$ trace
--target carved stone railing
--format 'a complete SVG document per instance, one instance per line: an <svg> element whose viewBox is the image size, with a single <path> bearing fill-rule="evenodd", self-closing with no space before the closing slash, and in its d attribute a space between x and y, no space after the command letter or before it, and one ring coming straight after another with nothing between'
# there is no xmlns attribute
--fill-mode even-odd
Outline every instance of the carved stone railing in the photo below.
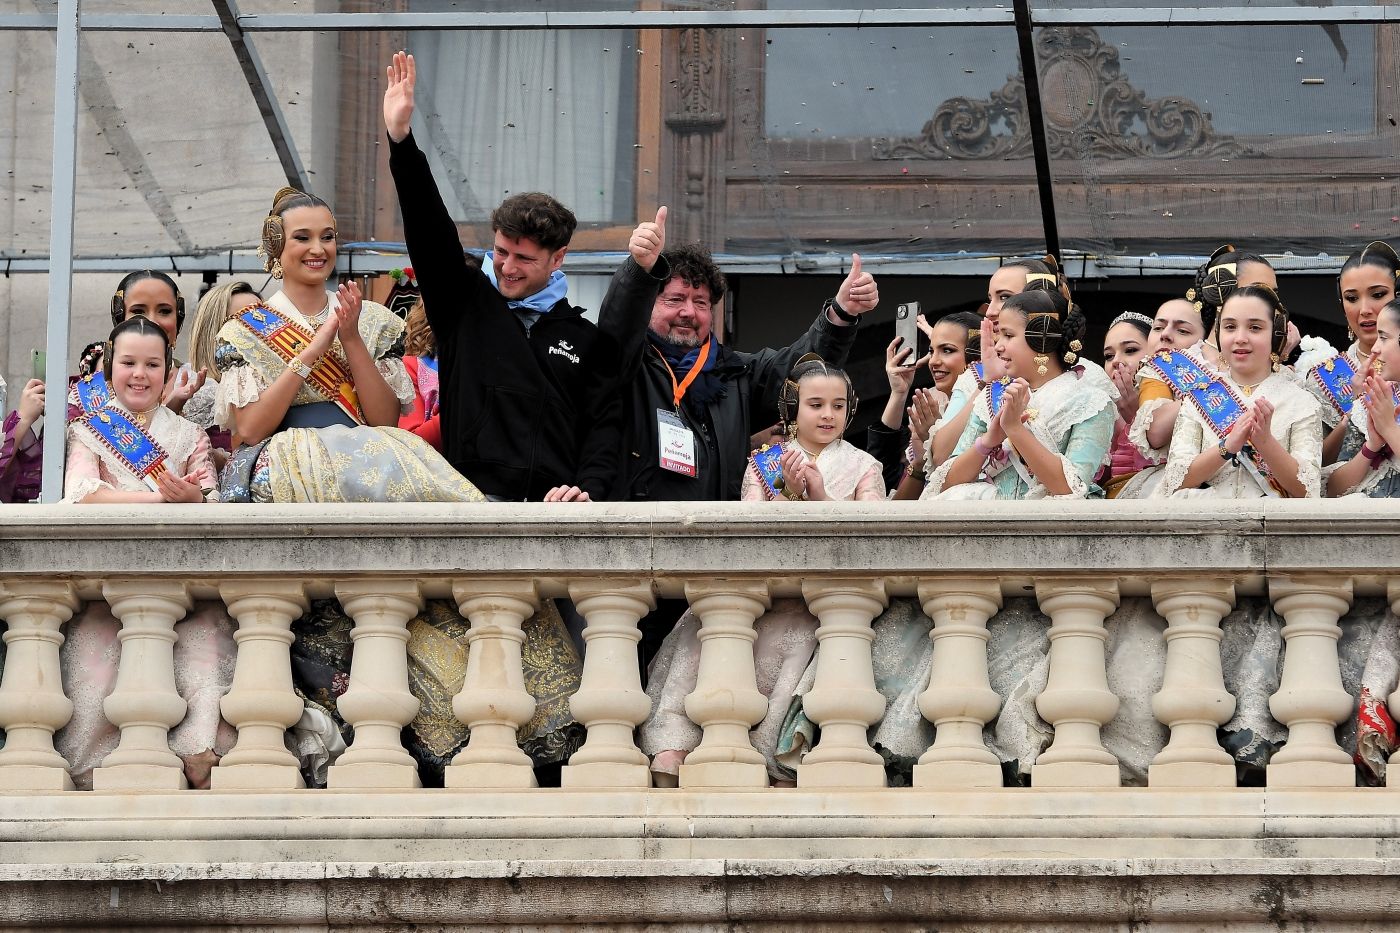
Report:
<svg viewBox="0 0 1400 933"><path fill-rule="evenodd" d="M1355 785L1355 770L1332 730L1355 711L1338 671L1339 622L1355 597L1382 595L1400 605L1400 514L1381 501L1245 503L916 503L692 506L6 507L0 511L0 619L8 624L0 703L0 883L12 923L189 924L193 906L201 923L553 923L601 929L624 923L832 923L856 929L952 915L981 930L1002 924L1273 923L1281 916L1363 917L1368 930L1400 924L1393 888L1400 795ZM803 701L822 738L797 769L797 791L771 789L747 730L765 714L753 667L754 624L774 598L800 596L819 622L816 679ZM221 599L238 625L235 677L221 707L238 741L213 772L212 793L188 791L165 736L185 713L172 676L173 628L194 599ZM571 704L588 737L562 771L562 789L540 789L513 735L535 707L521 677L521 625L542 600L568 596L586 621L583 681ZM1235 709L1220 664L1221 621L1241 594L1266 595L1284 623L1285 665L1269 706L1289 737L1267 767L1267 788L1240 788L1215 731ZM311 599L335 596L355 625L350 687L338 703L356 737L330 770L328 791L307 790L281 738L302 710L291 679L292 625ZM638 625L660 597L686 597L700 619L699 681L684 705L704 736L681 769L679 790L654 789L632 730L650 711L637 660ZM467 679L452 708L472 737L446 771L446 789L423 790L398 734L418 709L408 683L406 625L426 599L451 599L471 625ZM1006 598L1033 596L1049 621L1048 678L1034 705L1055 736L1031 768L1031 788L1007 788L981 733L1001 705L988 680L988 623ZM938 735L914 768L914 788L890 788L865 730L885 712L871 669L872 620L895 598L916 598L932 621L932 674L918 701ZM1104 621L1127 596L1148 597L1167 623L1161 687L1151 708L1171 738L1151 764L1148 788L1120 788L1118 763L1101 738L1120 706L1106 676ZM64 625L87 600L105 600L123 627L119 676L104 709L121 742L94 773L94 792L75 791L52 737L72 715L59 664ZM1185 877L1199 898L1175 895Z"/></svg>

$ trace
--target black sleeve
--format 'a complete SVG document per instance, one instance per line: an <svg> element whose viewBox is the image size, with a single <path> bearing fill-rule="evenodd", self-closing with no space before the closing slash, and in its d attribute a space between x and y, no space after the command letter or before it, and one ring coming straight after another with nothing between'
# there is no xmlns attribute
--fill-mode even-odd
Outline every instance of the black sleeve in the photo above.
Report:
<svg viewBox="0 0 1400 933"><path fill-rule="evenodd" d="M405 240L424 303L429 323L439 344L453 344L466 316L499 303L499 295L484 274L467 264L457 228L444 203L425 156L411 132L400 142L390 141L390 166L403 218Z"/></svg>
<svg viewBox="0 0 1400 933"><path fill-rule="evenodd" d="M878 419L867 430L866 451L880 461L887 491L897 489L903 473L904 465L903 457L908 446L910 437L908 428L891 429Z"/></svg>
<svg viewBox="0 0 1400 933"><path fill-rule="evenodd" d="M637 378L646 344L646 334L655 300L662 286L670 277L669 263L661 256L650 273L643 269L629 256L615 272L599 312L598 326L602 339L613 346L617 355L618 381L625 385Z"/></svg>
<svg viewBox="0 0 1400 933"><path fill-rule="evenodd" d="M817 318L802 337L788 347L779 349L764 349L751 354L743 355L749 365L749 378L751 382L750 426L749 431L753 433L771 424L773 415L778 410L778 396L782 385L797 360L807 353L816 353L833 366L843 366L855 339L857 327L832 324L828 319L824 306Z"/></svg>

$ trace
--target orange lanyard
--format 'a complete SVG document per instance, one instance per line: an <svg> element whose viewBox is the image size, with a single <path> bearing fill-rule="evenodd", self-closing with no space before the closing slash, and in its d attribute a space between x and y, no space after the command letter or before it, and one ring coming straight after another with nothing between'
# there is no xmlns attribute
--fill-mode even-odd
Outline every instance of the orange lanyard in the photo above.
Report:
<svg viewBox="0 0 1400 933"><path fill-rule="evenodd" d="M685 378L678 383L673 369L660 350L653 346L671 378L673 389L674 404L678 411L681 403L687 390L700 374L708 358L711 342L707 341L702 347L693 366Z"/></svg>

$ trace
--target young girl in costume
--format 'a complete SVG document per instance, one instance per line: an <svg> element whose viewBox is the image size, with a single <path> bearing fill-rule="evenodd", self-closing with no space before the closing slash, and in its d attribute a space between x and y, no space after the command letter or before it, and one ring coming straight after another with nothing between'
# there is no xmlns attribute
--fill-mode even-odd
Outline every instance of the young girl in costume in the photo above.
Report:
<svg viewBox="0 0 1400 933"><path fill-rule="evenodd" d="M216 468L221 470L232 451L232 434L216 423L215 414L218 380L215 359L218 333L229 320L262 301L261 295L246 281L236 280L211 288L199 302L189 336L190 370L209 375L184 406L183 415L206 430L209 435Z"/></svg>
<svg viewBox="0 0 1400 933"><path fill-rule="evenodd" d="M80 503L195 503L216 500L216 483L205 432L160 403L171 372L171 349L166 331L143 316L126 319L114 328L103 355L104 374L113 396L100 408L70 423L64 501ZM187 707L185 718L170 731L169 746L184 762L186 778L193 787L208 787L210 770L234 743L235 731L220 717L219 700L231 687L235 653L232 623L220 602L198 602L176 628L174 660L176 686ZM73 703L73 718L56 736L56 746L69 763L76 786L90 787L91 771L116 747L120 733L104 716L102 705L114 687L118 667L120 626L104 602L93 601L67 627L62 651L65 691Z"/></svg>
<svg viewBox="0 0 1400 933"><path fill-rule="evenodd" d="M428 442L435 450L442 451L439 377L436 341L428 321L423 302L420 297L413 305L407 316L404 364L415 389L412 411L400 416L399 427L409 431Z"/></svg>
<svg viewBox="0 0 1400 933"><path fill-rule="evenodd" d="M1354 401L1371 365L1376 361L1371 356L1377 345L1378 324L1382 311L1396 296L1396 282L1400 274L1400 259L1388 244L1376 240L1345 260L1338 279L1338 294L1353 342L1345 351L1331 355L1306 371L1303 385L1322 402L1321 414L1328 431L1323 448L1323 463L1330 464L1356 456L1367 433L1366 410L1356 408ZM1346 480L1355 478L1350 471L1344 471L1343 481L1338 484L1328 483L1329 495L1338 495L1351 486Z"/></svg>
<svg viewBox="0 0 1400 933"><path fill-rule="evenodd" d="M743 500L752 502L779 501L883 500L884 485L878 460L841 439L857 401L846 373L810 355L800 359L780 392L779 412L786 440L753 453L743 481ZM771 779L790 782L794 773L776 760L791 744L789 705L814 653L816 622L801 599L778 599L758 622L755 656L759 690L770 699L767 716L751 731L755 747L765 756ZM674 786L684 757L700 742L700 730L684 713L684 697L695 689L699 664L699 617L689 609L667 636L649 670L648 690L653 711L638 735L642 750L651 757L653 775L659 786Z"/></svg>
<svg viewBox="0 0 1400 933"><path fill-rule="evenodd" d="M971 417L951 457L934 471L922 496L964 499L1084 498L1102 495L1092 480L1107 459L1114 426L1116 391L1101 366L1078 358L1086 320L1058 291L1026 291L1007 299L1000 310L993 351L1005 368L1006 376L988 384L973 402Z"/></svg>
<svg viewBox="0 0 1400 933"><path fill-rule="evenodd" d="M1104 343L1104 368L1118 392L1116 421L1110 452L1110 462L1101 478L1107 498L1116 498L1142 470L1152 465L1152 461L1139 453L1128 437L1128 432L1137 408L1135 379L1139 368L1151 350L1153 319L1135 312L1124 312L1112 321L1106 333Z"/></svg>
<svg viewBox="0 0 1400 933"><path fill-rule="evenodd" d="M1287 313L1273 288L1252 284L1235 289L1222 308L1216 327L1222 363L1221 373L1211 374L1181 366L1175 376L1186 397L1175 424L1163 480L1153 496L1239 498L1319 496L1320 486L1322 427L1319 402L1282 369L1281 359L1287 340Z"/></svg>
<svg viewBox="0 0 1400 933"><path fill-rule="evenodd" d="M1396 383L1400 383L1400 300L1392 300L1383 309L1377 319L1372 350L1359 370L1361 391L1350 407L1346 421L1346 439L1342 445L1340 462L1329 472L1328 495L1363 495L1374 498L1400 498L1400 466L1395 452L1400 450L1400 426L1397 422Z"/></svg>

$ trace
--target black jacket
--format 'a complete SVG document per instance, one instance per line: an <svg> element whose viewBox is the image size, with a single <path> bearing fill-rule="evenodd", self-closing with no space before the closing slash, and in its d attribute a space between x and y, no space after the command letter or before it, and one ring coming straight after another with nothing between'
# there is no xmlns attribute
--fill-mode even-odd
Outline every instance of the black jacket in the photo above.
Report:
<svg viewBox="0 0 1400 933"><path fill-rule="evenodd" d="M622 478L613 498L642 501L683 501L738 500L750 449L750 435L778 421L778 393L796 360L812 351L834 365L842 366L854 342L856 327L830 324L823 311L800 339L785 348L743 353L722 346L713 373L723 383L723 394L706 405L695 405L687 395L680 415L695 434L700 476L692 478L662 469L659 464L657 408L674 411L672 377L658 353L652 348L646 335L655 298L669 274L660 262L650 276L629 258L615 275L599 317L599 329L619 346L621 391L624 402Z"/></svg>
<svg viewBox="0 0 1400 933"><path fill-rule="evenodd" d="M609 497L619 466L622 408L613 387L617 365L616 344L599 339L599 330L563 298L528 331L489 279L466 263L458 231L443 202L426 159L411 133L401 143L390 142L390 164L404 221L406 243L436 342L440 364L440 407L445 458L485 494L509 500L539 500L554 485L578 485L597 501Z"/></svg>

